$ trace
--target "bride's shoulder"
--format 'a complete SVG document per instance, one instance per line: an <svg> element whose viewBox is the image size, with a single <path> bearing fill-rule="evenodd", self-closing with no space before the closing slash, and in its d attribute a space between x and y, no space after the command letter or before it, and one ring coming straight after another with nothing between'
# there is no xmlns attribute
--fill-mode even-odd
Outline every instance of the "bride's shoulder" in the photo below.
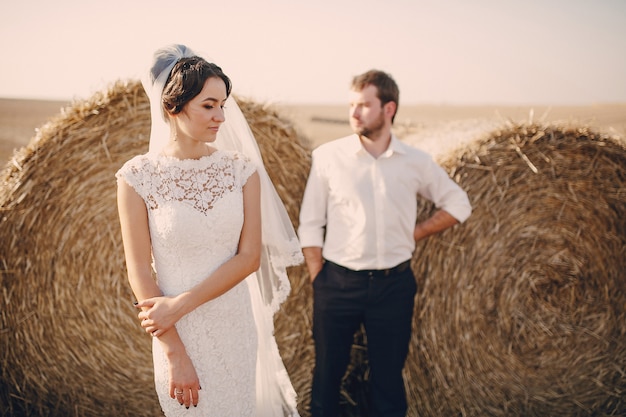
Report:
<svg viewBox="0 0 626 417"><path fill-rule="evenodd" d="M245 182L251 174L257 170L257 167L253 160L241 151L233 150L222 150L220 152L223 159L228 161L227 165L233 168L238 175L235 175L240 178Z"/></svg>
<svg viewBox="0 0 626 417"><path fill-rule="evenodd" d="M128 183L134 186L144 183L146 178L150 177L152 172L150 158L146 155L136 155L124 163L118 170L115 175L119 179L123 179Z"/></svg>

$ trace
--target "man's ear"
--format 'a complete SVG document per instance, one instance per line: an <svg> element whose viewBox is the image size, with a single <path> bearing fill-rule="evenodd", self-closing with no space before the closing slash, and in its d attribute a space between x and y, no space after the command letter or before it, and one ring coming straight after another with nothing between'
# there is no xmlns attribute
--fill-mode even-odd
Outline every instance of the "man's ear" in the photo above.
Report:
<svg viewBox="0 0 626 417"><path fill-rule="evenodd" d="M395 114L397 109L397 105L395 102L391 101L386 103L383 107L385 113L389 118L391 120Z"/></svg>

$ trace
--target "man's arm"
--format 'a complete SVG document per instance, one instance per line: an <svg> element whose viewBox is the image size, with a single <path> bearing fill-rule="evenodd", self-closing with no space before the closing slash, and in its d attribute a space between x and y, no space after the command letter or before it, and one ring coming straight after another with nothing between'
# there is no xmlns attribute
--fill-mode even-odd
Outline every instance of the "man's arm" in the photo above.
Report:
<svg viewBox="0 0 626 417"><path fill-rule="evenodd" d="M429 236L438 233L459 223L457 219L444 210L440 209L434 213L431 217L415 226L413 234L416 242Z"/></svg>
<svg viewBox="0 0 626 417"><path fill-rule="evenodd" d="M322 248L324 241L324 237L326 222L326 209L328 194L328 186L326 182L318 172L316 155L314 150L312 165L305 189L302 202L300 214L300 224L298 230L298 234L306 264L310 275L311 283L323 267Z"/></svg>
<svg viewBox="0 0 626 417"><path fill-rule="evenodd" d="M319 273L323 267L322 248L320 247L306 247L302 249L305 260L309 273L311 282L313 282L315 278Z"/></svg>

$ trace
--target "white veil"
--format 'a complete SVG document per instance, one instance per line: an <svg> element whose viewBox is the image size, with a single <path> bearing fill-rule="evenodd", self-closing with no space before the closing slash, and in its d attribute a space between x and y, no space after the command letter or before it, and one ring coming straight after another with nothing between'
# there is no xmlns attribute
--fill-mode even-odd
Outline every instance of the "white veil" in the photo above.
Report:
<svg viewBox="0 0 626 417"><path fill-rule="evenodd" d="M265 169L258 146L246 120L232 95L225 103L225 121L221 126L214 146L219 149L240 151L255 163L261 182L262 246L260 269L246 279L251 296L259 342L256 379L257 405L257 414L266 417L298 416L296 405L296 395L280 356L274 336L273 316L290 292L290 285L285 268L304 262L298 240L288 215ZM149 154L157 154L168 142L170 130L163 113L161 95L172 68L179 59L198 55L184 45L170 45L155 52L151 69L142 83L150 101L151 113L151 128Z"/></svg>

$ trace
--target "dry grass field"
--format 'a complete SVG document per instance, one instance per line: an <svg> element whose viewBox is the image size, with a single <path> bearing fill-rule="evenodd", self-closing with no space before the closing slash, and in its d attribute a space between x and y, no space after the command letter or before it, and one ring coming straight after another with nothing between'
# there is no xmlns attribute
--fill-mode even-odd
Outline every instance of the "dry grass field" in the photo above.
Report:
<svg viewBox="0 0 626 417"><path fill-rule="evenodd" d="M535 106L477 106L413 105L401 106L395 122L396 133L407 141L436 155L449 147L483 134L508 121L521 122L531 120L536 122L565 123L579 124L589 126L595 130L626 138L626 103L621 104L604 104L584 106L561 106L557 107ZM71 104L70 102L9 99L0 99L0 162L3 166L15 150L25 145L35 136L36 130L52 118L61 113L62 108ZM313 147L330 140L350 133L347 106L337 105L278 105L274 105L280 113L294 122L295 126L310 140Z"/></svg>
<svg viewBox="0 0 626 417"><path fill-rule="evenodd" d="M626 103L582 106L499 106L401 105L395 121L395 133L409 143L425 150L437 157L446 151L468 141L484 135L508 122L532 122L580 125L587 126L598 132L626 138ZM310 139L313 147L330 140L350 133L347 106L335 105L331 106L317 105L285 105L277 107L283 115L291 119L304 135Z"/></svg>
<svg viewBox="0 0 626 417"><path fill-rule="evenodd" d="M54 101L20 100L22 99L0 99L0 159L3 165L12 154L14 150L26 145L35 135L35 130L40 127L49 119L59 114L63 107L70 103Z"/></svg>

